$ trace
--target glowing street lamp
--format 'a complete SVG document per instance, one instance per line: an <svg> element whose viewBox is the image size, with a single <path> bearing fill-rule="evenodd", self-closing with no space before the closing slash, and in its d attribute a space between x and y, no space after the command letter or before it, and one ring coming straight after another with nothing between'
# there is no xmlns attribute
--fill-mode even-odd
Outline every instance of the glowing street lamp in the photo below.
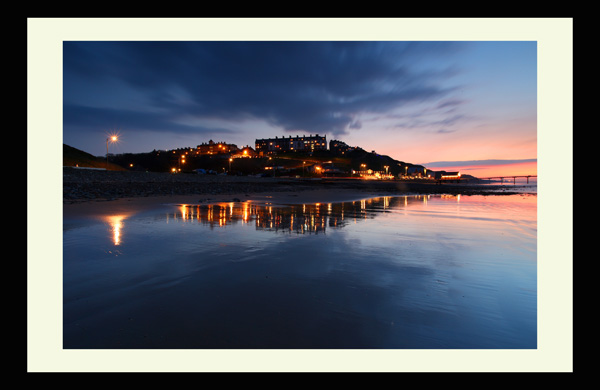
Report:
<svg viewBox="0 0 600 390"><path fill-rule="evenodd" d="M181 171L181 164L185 164L186 160L185 162L185 155L182 154L178 162L179 162L179 171Z"/></svg>
<svg viewBox="0 0 600 390"><path fill-rule="evenodd" d="M108 145L109 141L112 143L116 142L118 139L116 135L110 136L112 137L107 138L106 143L107 152L106 153L106 168L108 171Z"/></svg>
<svg viewBox="0 0 600 390"><path fill-rule="evenodd" d="M231 165L232 159L230 156L229 161L229 172L231 172Z"/></svg>

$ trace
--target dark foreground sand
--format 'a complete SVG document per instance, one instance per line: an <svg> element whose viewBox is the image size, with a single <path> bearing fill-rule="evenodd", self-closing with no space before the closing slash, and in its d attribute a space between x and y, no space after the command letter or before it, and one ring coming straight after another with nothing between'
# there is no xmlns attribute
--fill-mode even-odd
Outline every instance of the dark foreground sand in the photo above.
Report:
<svg viewBox="0 0 600 390"><path fill-rule="evenodd" d="M122 172L64 168L63 175L63 209L64 215L90 214L101 209L103 213L137 210L154 207L159 204L197 204L223 202L241 202L248 201L261 203L266 202L278 204L337 202L362 199L366 197L421 194L501 195L520 193L511 186L502 185L494 186L471 183L437 183L433 181L366 180L333 178L311 179L280 177L262 177L180 174L141 172Z"/></svg>

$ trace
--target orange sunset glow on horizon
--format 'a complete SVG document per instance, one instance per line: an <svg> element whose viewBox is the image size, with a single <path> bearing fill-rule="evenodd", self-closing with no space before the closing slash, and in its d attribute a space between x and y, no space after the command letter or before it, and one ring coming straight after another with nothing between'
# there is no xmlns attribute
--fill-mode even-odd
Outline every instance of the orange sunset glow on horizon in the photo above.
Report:
<svg viewBox="0 0 600 390"><path fill-rule="evenodd" d="M425 164L426 167L436 171L442 170L449 171L459 171L463 175L469 175L480 178L507 176L537 176L537 161L527 161L523 162L512 162L488 164L484 162L469 164L465 163L463 164L429 167Z"/></svg>

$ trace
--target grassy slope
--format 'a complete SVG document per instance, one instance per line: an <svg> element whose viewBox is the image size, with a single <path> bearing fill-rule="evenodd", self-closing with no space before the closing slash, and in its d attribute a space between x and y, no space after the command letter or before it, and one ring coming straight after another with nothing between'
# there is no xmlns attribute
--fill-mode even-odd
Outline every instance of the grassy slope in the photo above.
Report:
<svg viewBox="0 0 600 390"><path fill-rule="evenodd" d="M99 158L75 148L72 147L65 144L63 144L63 166L74 166L96 168L107 168L107 164L105 159ZM124 168L116 164L108 163L108 170L125 170Z"/></svg>

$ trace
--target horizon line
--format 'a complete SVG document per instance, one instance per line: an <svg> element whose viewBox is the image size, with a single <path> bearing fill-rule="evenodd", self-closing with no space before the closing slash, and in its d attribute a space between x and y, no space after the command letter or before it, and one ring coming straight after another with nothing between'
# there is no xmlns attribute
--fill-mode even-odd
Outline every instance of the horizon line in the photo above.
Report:
<svg viewBox="0 0 600 390"><path fill-rule="evenodd" d="M501 159L474 160L450 161L441 161L431 162L419 164L420 165L431 167L457 166L487 165L496 165L513 164L520 163L537 162L537 157L532 159L509 159L505 160Z"/></svg>

